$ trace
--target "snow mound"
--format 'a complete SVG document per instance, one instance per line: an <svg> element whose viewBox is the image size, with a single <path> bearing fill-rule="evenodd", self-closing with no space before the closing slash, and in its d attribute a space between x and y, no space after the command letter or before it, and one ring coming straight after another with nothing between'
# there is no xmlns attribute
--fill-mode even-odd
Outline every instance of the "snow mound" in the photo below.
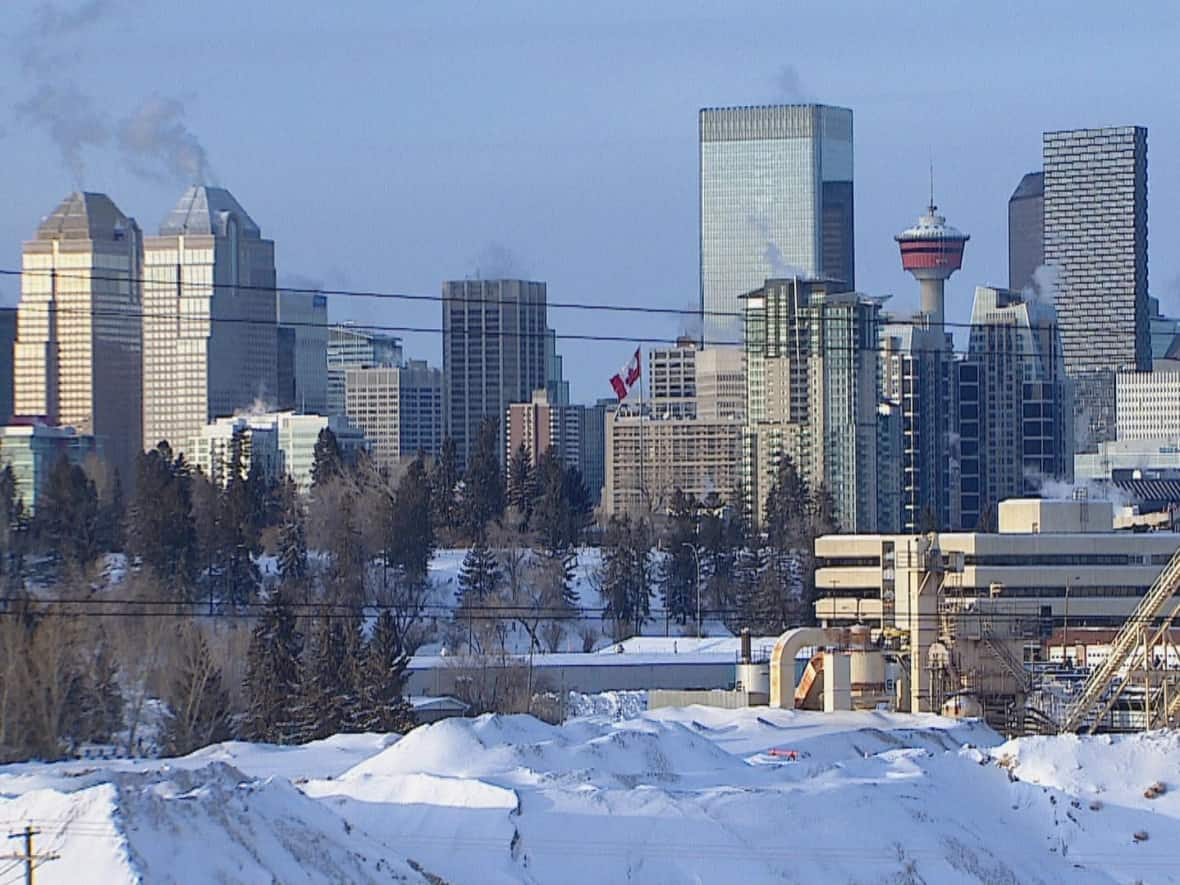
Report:
<svg viewBox="0 0 1180 885"><path fill-rule="evenodd" d="M280 882L284 883L426 881L390 847L353 828L328 807L306 796L282 779L251 780L232 766L216 762L197 768L113 773L105 783L88 787L82 777L78 791L35 790L18 797L0 800L0 826L11 828L30 822L41 829L41 850L59 850L61 857L40 869L37 880L46 884L74 882Z"/></svg>

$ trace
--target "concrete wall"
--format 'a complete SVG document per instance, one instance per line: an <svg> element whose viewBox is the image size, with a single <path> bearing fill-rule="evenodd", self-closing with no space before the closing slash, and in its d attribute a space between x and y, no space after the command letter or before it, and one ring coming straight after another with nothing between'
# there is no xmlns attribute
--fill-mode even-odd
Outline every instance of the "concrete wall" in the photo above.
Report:
<svg viewBox="0 0 1180 885"><path fill-rule="evenodd" d="M727 655L716 662L621 663L534 664L533 679L540 690L575 691L590 693L621 690L650 690L729 689L734 685L735 663ZM411 695L456 695L456 679L471 675L474 668L484 665L453 657L452 662L417 665L411 663L404 692ZM518 668L527 665L527 661L509 659L508 668ZM492 673L506 668L489 662L485 668Z"/></svg>
<svg viewBox="0 0 1180 885"><path fill-rule="evenodd" d="M648 709L656 709L668 707L683 707L691 705L699 705L729 709L735 709L753 706L767 706L769 702L769 694L760 692L717 690L705 691L679 691L657 690L648 693Z"/></svg>

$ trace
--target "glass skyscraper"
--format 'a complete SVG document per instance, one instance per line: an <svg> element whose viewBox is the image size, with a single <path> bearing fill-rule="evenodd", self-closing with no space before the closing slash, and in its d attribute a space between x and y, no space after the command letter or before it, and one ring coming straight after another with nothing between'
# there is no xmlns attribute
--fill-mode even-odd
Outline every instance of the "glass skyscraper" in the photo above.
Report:
<svg viewBox="0 0 1180 885"><path fill-rule="evenodd" d="M854 290L853 127L851 110L820 105L776 106L702 109L699 116L700 180L700 283L705 344L742 343L739 296L760 287L768 278L820 277L841 281L843 290Z"/></svg>

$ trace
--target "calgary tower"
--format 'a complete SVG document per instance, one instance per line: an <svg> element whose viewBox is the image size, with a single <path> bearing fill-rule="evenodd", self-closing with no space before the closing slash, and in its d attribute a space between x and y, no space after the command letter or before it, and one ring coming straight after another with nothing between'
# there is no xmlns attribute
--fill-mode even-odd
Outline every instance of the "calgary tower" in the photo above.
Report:
<svg viewBox="0 0 1180 885"><path fill-rule="evenodd" d="M945 217L938 214L932 195L926 214L922 215L916 225L896 235L895 240L899 243L903 268L919 280L921 312L930 316L932 325L940 329L944 322L944 286L947 279L961 267L965 244L970 236L947 224Z"/></svg>

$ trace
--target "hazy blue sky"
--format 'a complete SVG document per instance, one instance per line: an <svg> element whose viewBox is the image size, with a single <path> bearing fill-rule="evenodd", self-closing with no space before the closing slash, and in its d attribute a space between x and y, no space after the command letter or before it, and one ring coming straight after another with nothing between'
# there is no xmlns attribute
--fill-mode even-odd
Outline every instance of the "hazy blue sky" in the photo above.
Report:
<svg viewBox="0 0 1180 885"><path fill-rule="evenodd" d="M0 74L0 154L4 159L0 267L18 268L20 243L75 184L107 193L152 234L205 154L213 182L229 187L277 246L280 281L317 281L330 287L436 293L443 279L506 271L548 281L551 300L689 307L698 304L697 111L702 106L820 100L854 109L857 278L863 292L894 295L894 309L916 305L916 285L900 268L892 234L912 223L926 200L928 158L934 157L937 201L951 222L972 234L963 269L947 286L950 319L966 319L973 286L1007 282L1006 200L1024 172L1039 168L1042 129L1138 124L1149 127L1150 281L1165 307L1180 311L1180 137L1174 47L1180 43L1180 15L1171 2L801 2L456 2L411 0L155 3L138 0L62 0L54 6L10 0L5 6ZM628 344L561 343L577 399L609 395L606 377L627 359ZM674 318L550 311L556 330L668 335L678 332ZM340 299L332 303L333 316L402 325L438 326L439 306ZM410 336L409 353L439 361L439 336ZM18 285L0 278L2 300L15 303Z"/></svg>

